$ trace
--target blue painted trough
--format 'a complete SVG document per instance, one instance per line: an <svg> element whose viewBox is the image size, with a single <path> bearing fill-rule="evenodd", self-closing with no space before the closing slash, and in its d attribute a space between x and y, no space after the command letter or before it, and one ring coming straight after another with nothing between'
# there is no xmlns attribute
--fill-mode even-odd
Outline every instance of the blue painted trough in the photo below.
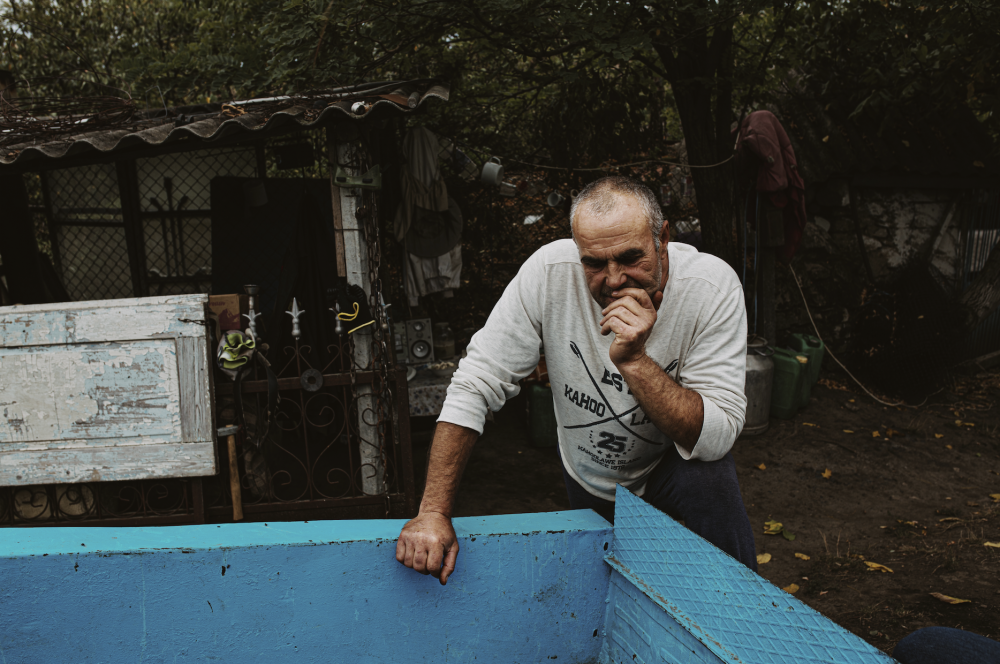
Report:
<svg viewBox="0 0 1000 664"><path fill-rule="evenodd" d="M455 519L462 546L456 571L446 588L397 564L393 556L401 521L344 521L119 529L77 528L4 530L0 549L0 664L89 662L341 662L640 662L849 663L889 662L893 660L767 582L641 500L620 489L615 529L591 511Z"/></svg>

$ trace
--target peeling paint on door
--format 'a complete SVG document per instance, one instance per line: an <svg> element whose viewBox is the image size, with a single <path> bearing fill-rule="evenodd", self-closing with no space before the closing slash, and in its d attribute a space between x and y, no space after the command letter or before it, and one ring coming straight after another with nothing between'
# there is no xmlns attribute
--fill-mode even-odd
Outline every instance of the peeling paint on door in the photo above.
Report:
<svg viewBox="0 0 1000 664"><path fill-rule="evenodd" d="M23 485L57 482L133 479L215 474L216 465L211 410L211 395L205 320L206 295L64 304L0 308L0 485Z"/></svg>

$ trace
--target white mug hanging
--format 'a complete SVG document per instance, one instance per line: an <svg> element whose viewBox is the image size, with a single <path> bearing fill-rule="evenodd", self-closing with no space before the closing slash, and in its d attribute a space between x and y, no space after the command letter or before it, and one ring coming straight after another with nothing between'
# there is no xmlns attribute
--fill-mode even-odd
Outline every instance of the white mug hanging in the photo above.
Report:
<svg viewBox="0 0 1000 664"><path fill-rule="evenodd" d="M552 207L556 207L562 203L565 199L565 197L557 191L553 191L547 195L547 201L548 205Z"/></svg>
<svg viewBox="0 0 1000 664"><path fill-rule="evenodd" d="M484 185L491 186L497 186L501 184L503 180L504 169L498 157L493 157L483 165L481 176L481 181Z"/></svg>

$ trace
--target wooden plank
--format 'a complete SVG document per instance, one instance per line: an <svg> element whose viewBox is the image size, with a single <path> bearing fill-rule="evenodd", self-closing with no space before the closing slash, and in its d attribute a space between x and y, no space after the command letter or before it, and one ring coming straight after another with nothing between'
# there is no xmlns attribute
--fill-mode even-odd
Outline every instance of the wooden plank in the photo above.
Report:
<svg viewBox="0 0 1000 664"><path fill-rule="evenodd" d="M212 420L209 379L210 375L207 353L207 346L204 340L185 337L176 340L177 348L180 417L181 441L215 440L215 430Z"/></svg>
<svg viewBox="0 0 1000 664"><path fill-rule="evenodd" d="M212 384L206 325L207 295L188 295L0 308L0 486L213 475L218 468L213 417Z"/></svg>
<svg viewBox="0 0 1000 664"><path fill-rule="evenodd" d="M95 439L95 445L104 445L100 440L141 435L178 438L181 431L178 400L179 384L175 343L171 338L147 341L31 347L0 348L0 443Z"/></svg>
<svg viewBox="0 0 1000 664"><path fill-rule="evenodd" d="M341 203L341 194L340 187L335 184L331 173L331 194L336 256L337 272L338 277L342 278L346 278L347 274L346 270L345 249L343 219Z"/></svg>
<svg viewBox="0 0 1000 664"><path fill-rule="evenodd" d="M186 295L151 298L135 298L90 302L0 307L0 346L36 346L138 339L189 337L206 337L205 310L208 295Z"/></svg>
<svg viewBox="0 0 1000 664"><path fill-rule="evenodd" d="M194 443L171 443L80 449L60 449L41 451L3 451L7 447L0 447L0 486L21 486L37 484L67 483L203 476L206 468L214 465L215 445L211 440Z"/></svg>

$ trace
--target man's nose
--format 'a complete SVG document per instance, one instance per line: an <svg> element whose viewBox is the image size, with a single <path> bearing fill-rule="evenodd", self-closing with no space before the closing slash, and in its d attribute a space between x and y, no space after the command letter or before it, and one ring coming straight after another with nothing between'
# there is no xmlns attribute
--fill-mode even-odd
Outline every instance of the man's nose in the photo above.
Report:
<svg viewBox="0 0 1000 664"><path fill-rule="evenodd" d="M608 275L606 279L607 286L611 289L615 290L623 286L627 280L627 276L624 271L618 267L613 265L608 265Z"/></svg>

